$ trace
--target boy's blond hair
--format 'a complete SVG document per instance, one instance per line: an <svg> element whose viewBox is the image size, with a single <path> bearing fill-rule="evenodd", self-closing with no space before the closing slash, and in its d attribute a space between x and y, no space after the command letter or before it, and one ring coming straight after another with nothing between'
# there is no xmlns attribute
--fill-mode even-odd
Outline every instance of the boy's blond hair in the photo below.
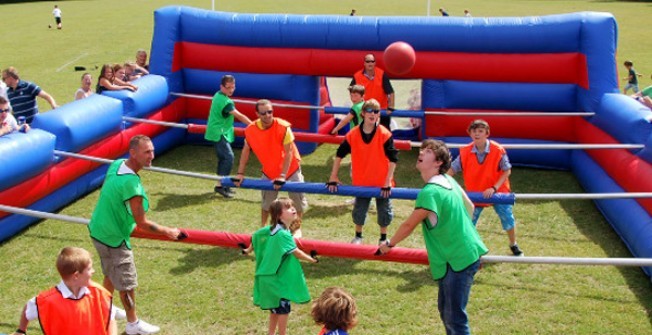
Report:
<svg viewBox="0 0 652 335"><path fill-rule="evenodd" d="M377 100L372 98L373 99L366 100L363 105L362 107L362 111L365 112L369 109L370 110L380 110L380 104Z"/></svg>
<svg viewBox="0 0 652 335"><path fill-rule="evenodd" d="M356 93L362 95L360 96L364 96L365 92L365 87L362 85L356 85L358 84L350 86L349 87L348 89L350 93Z"/></svg>
<svg viewBox="0 0 652 335"><path fill-rule="evenodd" d="M472 121L468 127L467 131L470 133L472 130L480 128L484 128L488 132L490 131L490 127L487 121L486 121L482 119L477 119L473 121Z"/></svg>
<svg viewBox="0 0 652 335"><path fill-rule="evenodd" d="M329 287L323 291L319 298L313 302L311 313L314 321L318 324L322 325L329 330L334 330L338 329L349 330L357 324L357 307L354 299L351 294L339 287Z"/></svg>
<svg viewBox="0 0 652 335"><path fill-rule="evenodd" d="M90 253L86 249L75 247L65 247L60 252L57 258L56 265L58 271L62 279L66 279L78 272L83 272L91 264L92 260Z"/></svg>

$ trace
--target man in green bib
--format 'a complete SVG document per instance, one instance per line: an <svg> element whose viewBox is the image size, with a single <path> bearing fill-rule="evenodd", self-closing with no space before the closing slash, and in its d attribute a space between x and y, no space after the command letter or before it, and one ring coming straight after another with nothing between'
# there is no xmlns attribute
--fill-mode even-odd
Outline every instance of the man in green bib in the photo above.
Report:
<svg viewBox="0 0 652 335"><path fill-rule="evenodd" d="M480 257L488 252L471 220L474 206L466 194L455 180L446 174L451 164L451 155L442 141L427 140L422 143L416 166L426 184L418 194L414 210L410 216L397 230L394 236L380 245L380 253L387 253L394 246L411 234L417 225L421 223L432 277L439 283L438 302L439 313L446 329L446 334L471 334L466 309L474 276L480 267Z"/></svg>
<svg viewBox="0 0 652 335"><path fill-rule="evenodd" d="M179 229L166 227L155 223L147 219L145 214L149 208L148 198L137 172L143 168L151 166L154 155L154 147L150 138L143 135L136 135L129 142L129 159L117 159L109 166L96 207L93 213L88 227L92 241L100 256L102 269L104 276L103 286L111 293L115 288L119 291L121 301L125 309L127 321L126 334L151 334L159 332L160 328L138 319L136 314L135 295L135 289L137 285L137 275L130 240L131 234L137 226L144 231L162 235L176 241L182 235Z"/></svg>

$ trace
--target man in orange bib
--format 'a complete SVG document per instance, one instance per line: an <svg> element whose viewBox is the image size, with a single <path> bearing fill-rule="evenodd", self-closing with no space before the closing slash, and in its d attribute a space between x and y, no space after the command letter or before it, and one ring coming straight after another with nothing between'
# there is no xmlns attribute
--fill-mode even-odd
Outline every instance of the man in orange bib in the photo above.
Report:
<svg viewBox="0 0 652 335"><path fill-rule="evenodd" d="M376 202L378 217L378 224L380 228L380 243L385 242L387 235L387 227L393 219L392 203L389 197L391 193L391 187L395 186L394 173L398 157L398 151L394 146L392 134L388 129L381 125L377 125L380 111L380 104L374 99L366 100L362 107L363 122L349 131L337 151L328 184L329 191L335 192L339 183L338 173L342 159L351 153L352 184L356 186L377 187L381 189L381 197L376 198ZM367 197L356 197L352 215L355 226L355 236L351 243L356 244L362 244L362 233L371 199Z"/></svg>
<svg viewBox="0 0 652 335"><path fill-rule="evenodd" d="M115 321L115 313L112 309L112 295L100 285L90 280L94 272L92 258L87 250L75 247L65 247L60 252L57 259L56 266L62 280L58 285L42 292L37 296L28 301L21 314L19 326L14 334L25 334L29 322L38 319L44 334L95 334L100 335L109 334L114 335L118 333Z"/></svg>
<svg viewBox="0 0 652 335"><path fill-rule="evenodd" d="M295 143L290 123L282 119L274 117L272 103L266 99L258 100L255 107L259 118L245 128L245 142L241 153L235 185L239 187L244 178L244 171L252 150L262 165L262 179L270 180L274 186L275 191L262 191L261 225L265 226L268 221L270 205L278 196L278 190L286 181L301 182L305 181L300 167L301 158ZM296 207L299 220L309 206L303 193L296 193L290 192L289 195ZM302 233L298 230L294 232L294 237L300 237Z"/></svg>
<svg viewBox="0 0 652 335"><path fill-rule="evenodd" d="M375 56L371 53L364 56L364 65L363 69L355 73L349 86L358 85L364 86L365 90L365 99L374 99L379 102L381 110L386 110L387 115L382 115L379 123L389 129L391 121L390 115L394 111L395 101L395 96L393 87L386 73L381 69L376 66Z"/></svg>
<svg viewBox="0 0 652 335"><path fill-rule="evenodd" d="M465 147L460 148L460 154L452 163L448 172L451 176L458 172L462 171L466 192L482 192L484 198L489 198L496 193L507 193L511 192L509 177L511 173L511 164L504 148L496 142L488 139L490 132L489 124L483 120L479 119L473 121L469 126L467 131L473 141ZM514 256L524 256L516 241L515 221L511 204L493 204L494 210L499 217L503 228L507 233L510 244L510 248ZM479 217L485 207L491 204L476 204L472 220L475 226Z"/></svg>

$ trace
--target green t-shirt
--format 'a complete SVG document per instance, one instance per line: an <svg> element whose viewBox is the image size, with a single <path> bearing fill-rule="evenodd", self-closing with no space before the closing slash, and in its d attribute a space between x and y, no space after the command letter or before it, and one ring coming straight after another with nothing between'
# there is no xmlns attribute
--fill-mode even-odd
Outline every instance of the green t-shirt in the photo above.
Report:
<svg viewBox="0 0 652 335"><path fill-rule="evenodd" d="M104 244L111 247L118 247L124 242L127 248L131 250L130 237L136 225L128 200L136 196L143 197L143 210L148 211L149 205L148 198L140 180L139 176L125 166L121 171L120 167L124 164L125 159L120 159L115 161L109 166L99 198L88 227L91 237Z"/></svg>
<svg viewBox="0 0 652 335"><path fill-rule="evenodd" d="M350 114L354 114L354 118L350 121L350 129L352 129L356 126L361 124L363 120L361 114L361 110L364 103L364 101L361 101L361 102L354 104L351 108Z"/></svg>
<svg viewBox="0 0 652 335"><path fill-rule="evenodd" d="M435 183L428 183L418 194L415 205L415 209L423 209L433 212L437 217L437 221L434 225L427 217L422 223L423 232L432 276L435 280L441 279L446 273L448 263L454 271L461 271L478 260L480 256L485 254L489 251L482 241L465 207L461 188L453 178L447 175L441 175L450 182L451 188Z"/></svg>
<svg viewBox="0 0 652 335"><path fill-rule="evenodd" d="M279 307L281 298L297 303L306 303L310 301L310 296L300 262L292 253L297 247L291 234L287 229L280 229L274 230L272 226L267 226L255 232L252 236L252 242L256 258L256 268L254 280L253 302L262 309L270 309Z"/></svg>
<svg viewBox="0 0 652 335"><path fill-rule="evenodd" d="M644 88L641 92L642 95L645 96L652 98L652 86L647 86L649 87Z"/></svg>
<svg viewBox="0 0 652 335"><path fill-rule="evenodd" d="M205 139L211 141L217 142L220 141L223 135L229 143L233 142L235 137L234 132L234 116L230 113L235 109L233 101L230 98L220 91L218 91L214 96L212 102L207 122L207 126L205 134Z"/></svg>

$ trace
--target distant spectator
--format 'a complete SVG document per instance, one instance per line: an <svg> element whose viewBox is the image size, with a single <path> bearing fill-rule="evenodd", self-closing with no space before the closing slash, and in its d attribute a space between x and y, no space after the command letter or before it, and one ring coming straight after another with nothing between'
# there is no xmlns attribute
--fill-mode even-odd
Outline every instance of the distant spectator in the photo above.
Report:
<svg viewBox="0 0 652 335"><path fill-rule="evenodd" d="M446 17L449 16L448 12L444 9L446 8L441 7L440 9L439 7L439 13L440 11L441 15Z"/></svg>
<svg viewBox="0 0 652 335"><path fill-rule="evenodd" d="M638 77L640 77L643 75L638 74L633 67L633 62L632 62L628 60L624 62L624 65L628 71L628 76L622 79L627 81L627 85L625 86L623 90L623 94L627 94L627 91L631 88L635 94L639 92L638 79Z"/></svg>
<svg viewBox="0 0 652 335"><path fill-rule="evenodd" d="M96 93L100 94L104 91L111 90L120 90L125 89L133 91L137 90L136 86L130 84L125 86L123 81L116 81L113 68L111 64L106 64L102 66L100 74L96 88Z"/></svg>
<svg viewBox="0 0 652 335"><path fill-rule="evenodd" d="M132 81L138 79L143 76L149 74L149 72L145 69L139 66L136 62L129 61L124 64L125 74L128 81Z"/></svg>
<svg viewBox="0 0 652 335"><path fill-rule="evenodd" d="M81 87L75 92L74 99L76 100L80 100L88 97L94 93L92 90L92 78L91 74L87 73L84 73L81 78Z"/></svg>
<svg viewBox="0 0 652 335"><path fill-rule="evenodd" d="M136 54L136 61L137 65L146 70L149 71L149 66L147 62L147 58L148 58L147 52L143 49L139 49Z"/></svg>
<svg viewBox="0 0 652 335"><path fill-rule="evenodd" d="M52 12L53 16L54 16L57 27L57 29L62 29L62 18L61 20L62 13L61 9L58 8L58 5L54 5L54 8Z"/></svg>
<svg viewBox="0 0 652 335"><path fill-rule="evenodd" d="M9 100L8 96L7 95L7 85L4 83L5 82L0 80L0 97L4 97L5 99Z"/></svg>
<svg viewBox="0 0 652 335"><path fill-rule="evenodd" d="M464 12L464 16L467 17L472 17L472 16L467 8L466 10L465 8Z"/></svg>
<svg viewBox="0 0 652 335"><path fill-rule="evenodd" d="M375 54L366 54L364 57L363 69L358 71L354 74L349 86L358 84L365 87L365 99L376 99L380 104L380 108L386 111L386 115L381 115L380 120L380 124L384 126L388 129L391 129L391 114L394 110L395 104L395 95L393 87L386 72L382 69L376 66Z"/></svg>
<svg viewBox="0 0 652 335"><path fill-rule="evenodd" d="M26 81L20 79L17 69L10 67L2 71L2 79L7 86L7 94L14 113L14 117L19 117L24 116L28 124L32 122L34 115L39 113L36 97L41 97L51 105L52 109L56 109L58 106L54 98L34 83Z"/></svg>
<svg viewBox="0 0 652 335"><path fill-rule="evenodd" d="M351 16L355 16L356 14L356 9L352 9L350 15Z"/></svg>
<svg viewBox="0 0 652 335"><path fill-rule="evenodd" d="M23 129L28 132L30 128L28 124L19 125L14 117L11 113L11 108L7 99L0 97L0 136L14 132Z"/></svg>

